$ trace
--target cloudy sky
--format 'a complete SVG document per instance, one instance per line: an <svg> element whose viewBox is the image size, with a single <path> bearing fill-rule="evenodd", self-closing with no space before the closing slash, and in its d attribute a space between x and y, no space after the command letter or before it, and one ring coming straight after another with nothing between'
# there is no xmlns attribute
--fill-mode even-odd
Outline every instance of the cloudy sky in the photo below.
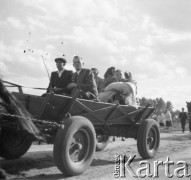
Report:
<svg viewBox="0 0 191 180"><path fill-rule="evenodd" d="M191 0L80 0L35 0L31 1L23 0L0 0L0 73L3 77L3 79L26 86L33 87L47 87L49 80L43 63L42 56L46 59L46 62L49 72L56 70L54 58L61 57L64 53L68 61L66 68L73 69L72 64L72 59L74 55L80 55L84 60L86 69L94 67L99 68L101 78L108 67L113 66L123 71L131 71L138 84L138 97L152 98L161 97L166 101L170 100L176 109L178 108L185 107L186 101L191 101ZM40 93L30 89L24 89L28 93Z"/></svg>

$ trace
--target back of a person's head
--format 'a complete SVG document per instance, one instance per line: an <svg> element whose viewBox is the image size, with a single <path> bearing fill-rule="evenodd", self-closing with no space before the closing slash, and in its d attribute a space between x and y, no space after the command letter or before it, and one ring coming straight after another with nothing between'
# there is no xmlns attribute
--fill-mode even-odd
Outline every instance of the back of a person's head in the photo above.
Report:
<svg viewBox="0 0 191 180"><path fill-rule="evenodd" d="M97 77L99 73L98 69L96 68L91 68L91 70L95 77Z"/></svg>
<svg viewBox="0 0 191 180"><path fill-rule="evenodd" d="M126 72L124 73L125 79L132 79L132 73L130 72Z"/></svg>
<svg viewBox="0 0 191 180"><path fill-rule="evenodd" d="M74 55L73 59L78 59L82 61L82 57L81 57L78 55Z"/></svg>

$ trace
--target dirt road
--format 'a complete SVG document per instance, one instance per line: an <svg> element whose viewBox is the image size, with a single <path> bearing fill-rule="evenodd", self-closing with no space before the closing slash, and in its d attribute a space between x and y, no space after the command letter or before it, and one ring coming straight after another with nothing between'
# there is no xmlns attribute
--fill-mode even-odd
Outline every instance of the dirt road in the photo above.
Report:
<svg viewBox="0 0 191 180"><path fill-rule="evenodd" d="M53 145L33 145L30 149L22 158L15 160L8 160L0 159L0 164L8 173L8 178L11 179L66 179L70 180L83 179L124 179L154 179L153 177L137 178L131 176L127 169L125 169L125 177L121 178L114 178L115 160L114 162L115 155L125 155L130 156L136 155L135 159L134 159L130 165L134 173L139 168L146 165L139 166L139 162L143 160L139 155L137 151L136 142L134 139L126 139L126 141L122 141L118 137L115 142L111 142L106 149L101 152L96 152L92 163L89 169L83 174L79 176L73 177L67 177L62 174L56 167L54 162L52 148L53 150ZM174 175L172 178L168 178L165 174L165 166L163 165L159 166L159 177L156 179L179 179L174 174L174 170L179 167L177 164L178 161L185 161L188 166L188 173L191 174L191 136L187 132L183 134L179 131L174 132L161 132L161 141L159 150L155 158L149 160L152 175L154 172L154 165L153 161L166 161L168 156L170 157L170 161L174 161L174 165L169 166L170 174ZM180 179L190 179L190 177L184 177ZM141 173L145 175L146 170ZM183 174L183 170L179 172ZM181 167L183 166L181 163Z"/></svg>

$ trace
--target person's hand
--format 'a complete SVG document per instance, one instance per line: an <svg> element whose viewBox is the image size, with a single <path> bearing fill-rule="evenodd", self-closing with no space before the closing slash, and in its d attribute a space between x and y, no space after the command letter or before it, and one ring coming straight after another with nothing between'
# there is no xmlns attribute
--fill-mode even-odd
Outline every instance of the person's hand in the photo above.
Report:
<svg viewBox="0 0 191 180"><path fill-rule="evenodd" d="M49 93L54 93L54 88L50 88L49 91Z"/></svg>
<svg viewBox="0 0 191 180"><path fill-rule="evenodd" d="M86 95L89 97L91 93L90 92L86 92Z"/></svg>
<svg viewBox="0 0 191 180"><path fill-rule="evenodd" d="M78 87L76 83L70 83L67 87L68 89L72 89Z"/></svg>

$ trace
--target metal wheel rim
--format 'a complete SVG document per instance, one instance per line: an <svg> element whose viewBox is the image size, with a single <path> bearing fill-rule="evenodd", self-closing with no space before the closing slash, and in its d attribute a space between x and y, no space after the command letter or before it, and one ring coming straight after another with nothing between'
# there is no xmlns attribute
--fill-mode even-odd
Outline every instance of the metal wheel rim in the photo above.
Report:
<svg viewBox="0 0 191 180"><path fill-rule="evenodd" d="M151 152L153 152L155 149L157 141L157 134L156 129L152 127L149 131L147 135L147 142L146 140L147 145L147 149Z"/></svg>
<svg viewBox="0 0 191 180"><path fill-rule="evenodd" d="M89 154L90 147L89 147L90 142L90 138L89 134L86 130L82 129L80 129L74 133L70 142L69 149L69 157L72 163L83 163L87 158Z"/></svg>

